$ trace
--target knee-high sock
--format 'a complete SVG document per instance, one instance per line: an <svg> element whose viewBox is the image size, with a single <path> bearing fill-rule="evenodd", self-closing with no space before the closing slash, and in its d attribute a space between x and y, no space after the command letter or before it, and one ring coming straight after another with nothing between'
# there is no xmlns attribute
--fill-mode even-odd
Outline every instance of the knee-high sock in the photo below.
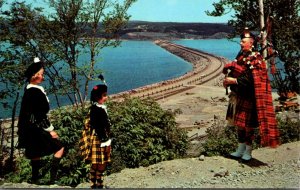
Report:
<svg viewBox="0 0 300 190"><path fill-rule="evenodd" d="M57 173L59 166L60 158L53 157L52 164L50 172L50 182L55 182L57 179Z"/></svg>
<svg viewBox="0 0 300 190"><path fill-rule="evenodd" d="M90 178L91 186L92 188L96 188L96 187L97 183L96 185L97 181L96 169L94 169L93 165L90 169Z"/></svg>
<svg viewBox="0 0 300 190"><path fill-rule="evenodd" d="M104 171L98 170L97 169L96 174L97 178L96 176L97 180L97 187L99 188L103 188L104 184L103 181L104 183Z"/></svg>
<svg viewBox="0 0 300 190"><path fill-rule="evenodd" d="M39 175L39 170L41 167L41 161L39 160L31 160L32 174L31 180L33 183L35 182L39 179L40 173Z"/></svg>

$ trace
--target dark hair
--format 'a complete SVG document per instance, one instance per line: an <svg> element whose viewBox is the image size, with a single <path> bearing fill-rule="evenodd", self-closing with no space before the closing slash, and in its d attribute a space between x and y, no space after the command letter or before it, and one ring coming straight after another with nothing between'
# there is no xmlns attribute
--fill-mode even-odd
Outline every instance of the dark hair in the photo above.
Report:
<svg viewBox="0 0 300 190"><path fill-rule="evenodd" d="M97 102L102 96L106 91L107 93L107 86L105 84L102 84L94 86L91 92L91 94L90 101L93 102Z"/></svg>
<svg viewBox="0 0 300 190"><path fill-rule="evenodd" d="M44 66L43 62L39 61L41 62L33 63L26 69L26 70L24 74L25 77L27 82L29 82L32 76L36 74L40 69L44 68Z"/></svg>

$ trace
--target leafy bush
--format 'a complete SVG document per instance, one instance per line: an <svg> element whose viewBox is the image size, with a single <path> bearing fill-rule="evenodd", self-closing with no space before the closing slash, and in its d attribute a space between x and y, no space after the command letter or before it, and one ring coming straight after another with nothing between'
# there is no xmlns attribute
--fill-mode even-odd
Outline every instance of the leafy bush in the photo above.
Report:
<svg viewBox="0 0 300 190"><path fill-rule="evenodd" d="M113 169L122 169L115 166L114 163L128 167L133 168L133 167L146 166L166 160L177 158L185 154L188 144L186 132L177 128L175 120L175 113L163 110L155 101L151 99L141 100L137 98L125 98L124 102L111 102L109 112L112 125L113 147Z"/></svg>
<svg viewBox="0 0 300 190"><path fill-rule="evenodd" d="M202 149L203 149L201 154L206 154L204 155L211 156L222 155L224 156L236 148L237 142L237 131L236 127L227 125L225 127L223 122L219 120L216 120L212 125L211 127L207 128L206 133L207 133L207 137L206 141L202 144Z"/></svg>
<svg viewBox="0 0 300 190"><path fill-rule="evenodd" d="M30 160L27 159L23 157L17 157L15 161L16 165L16 169L14 173L10 173L6 175L5 174L5 179L10 182L15 183L19 183L23 181L28 181L31 175L31 171Z"/></svg>
<svg viewBox="0 0 300 190"><path fill-rule="evenodd" d="M298 141L300 140L300 135L299 137L300 131L300 121L298 118L296 121L291 119L288 117L284 118L286 119L282 118L277 118L279 131L280 133L280 140L282 144L291 142Z"/></svg>
<svg viewBox="0 0 300 190"><path fill-rule="evenodd" d="M207 135L207 139L202 145L201 154L205 154L209 156L221 155L226 156L231 152L235 151L237 147L237 128L233 126L224 126L222 121L217 121L210 127L206 131ZM280 131L280 140L281 144L292 142L300 140L300 120L292 120L288 117L284 119L279 117L277 118L279 133ZM260 147L260 136L258 128L255 130L253 144L253 149Z"/></svg>
<svg viewBox="0 0 300 190"><path fill-rule="evenodd" d="M81 158L78 143L81 136L81 131L83 128L85 119L88 115L88 109L85 109L73 107L63 107L65 108L56 109L51 113L53 125L58 129L57 131L61 142L63 143L65 151L60 163L60 168L58 176L61 176L60 183L68 185L76 185L82 182L86 181L89 171L89 167L85 164Z"/></svg>

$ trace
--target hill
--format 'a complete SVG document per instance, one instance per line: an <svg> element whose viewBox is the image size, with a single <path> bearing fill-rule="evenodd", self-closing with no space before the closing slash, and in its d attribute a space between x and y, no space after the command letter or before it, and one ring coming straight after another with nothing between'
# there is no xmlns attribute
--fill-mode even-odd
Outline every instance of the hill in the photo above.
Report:
<svg viewBox="0 0 300 190"><path fill-rule="evenodd" d="M106 184L112 188L255 188L282 188L284 189L289 188L299 189L299 171L300 167L299 152L300 141L284 144L275 149L267 148L256 149L253 152L254 159L248 163L240 163L238 161L218 156L201 158L189 158L166 161L147 167L142 167L134 169L124 169L119 173L115 173L105 178ZM0 185L1 188L49 188L49 186L40 186L29 184L25 182L19 184L7 183ZM89 183L82 183L75 188L89 188ZM51 185L50 188L71 188L69 187Z"/></svg>
<svg viewBox="0 0 300 190"><path fill-rule="evenodd" d="M215 38L224 38L233 31L233 28L224 23L188 23L166 22L156 22L134 21L130 21L127 26L127 27L122 30L119 34L122 39L148 40L165 39L165 40L180 39L194 39Z"/></svg>

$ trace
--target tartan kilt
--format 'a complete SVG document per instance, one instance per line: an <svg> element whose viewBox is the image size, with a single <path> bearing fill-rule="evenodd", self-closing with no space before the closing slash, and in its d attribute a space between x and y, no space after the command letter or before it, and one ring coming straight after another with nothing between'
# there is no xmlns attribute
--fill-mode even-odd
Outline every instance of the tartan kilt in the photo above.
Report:
<svg viewBox="0 0 300 190"><path fill-rule="evenodd" d="M256 106L255 99L247 98L246 98L242 96L237 96L237 102L235 112L234 120L234 124L238 127L247 130L245 131L250 131L258 127L258 119L256 110Z"/></svg>
<svg viewBox="0 0 300 190"><path fill-rule="evenodd" d="M91 151L88 158L87 159L88 162L92 164L101 164L110 163L111 161L111 145L103 147L100 147L101 143L97 135L95 133L92 144Z"/></svg>

